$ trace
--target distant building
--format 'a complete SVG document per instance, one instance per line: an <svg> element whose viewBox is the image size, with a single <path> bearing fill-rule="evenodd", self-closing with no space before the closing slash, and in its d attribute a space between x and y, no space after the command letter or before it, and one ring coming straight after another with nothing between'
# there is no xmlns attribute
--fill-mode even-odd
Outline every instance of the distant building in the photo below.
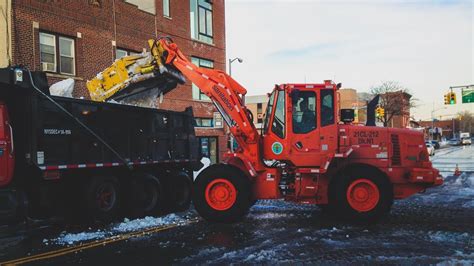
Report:
<svg viewBox="0 0 474 266"><path fill-rule="evenodd" d="M269 98L268 95L257 95L253 96L246 96L245 99L245 104L248 109L252 112L254 118L253 122L257 129L261 128L264 120L265 113Z"/></svg>
<svg viewBox="0 0 474 266"><path fill-rule="evenodd" d="M425 136L428 140L433 133L433 139L435 139L439 140L442 138L453 138L454 136L453 131L453 127L455 132L458 132L460 127L459 128L460 124L458 119L453 119L449 120L438 120L432 121L430 120L418 121L418 123L421 127L425 128ZM431 129L434 128L434 130Z"/></svg>
<svg viewBox="0 0 474 266"><path fill-rule="evenodd" d="M359 93L357 93L357 90L350 88L339 89L339 105L340 109L354 109L354 115L355 113L354 122L357 123L361 123L365 124L366 120L366 108L367 102L363 100L359 97Z"/></svg>
<svg viewBox="0 0 474 266"><path fill-rule="evenodd" d="M410 100L412 95L402 91L397 91L395 92L389 92L385 94L381 95L380 103L385 109L385 116L386 120L385 122L387 127L400 128L405 128L409 127L410 117Z"/></svg>

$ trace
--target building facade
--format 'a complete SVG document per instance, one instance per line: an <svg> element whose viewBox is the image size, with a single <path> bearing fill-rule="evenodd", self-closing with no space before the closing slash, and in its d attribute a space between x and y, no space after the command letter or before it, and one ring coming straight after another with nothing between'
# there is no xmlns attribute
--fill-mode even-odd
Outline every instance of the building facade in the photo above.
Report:
<svg viewBox="0 0 474 266"><path fill-rule="evenodd" d="M224 0L79 0L75 1L65 0L4 0L0 5L1 10L7 19L1 22L0 26L8 26L0 34L1 66L22 64L33 70L46 71L49 82L53 83L69 77L75 80L74 97L89 98L85 83L121 56L144 52L147 45L147 40L163 36L169 36L175 41L186 56L199 66L225 70L225 13ZM200 151L203 156L210 157L212 162L218 162L222 154L227 151L227 143L226 130L212 103L192 83L188 82L165 95L164 100L159 104L159 108L180 111L192 105L197 124L196 133L200 140Z"/></svg>

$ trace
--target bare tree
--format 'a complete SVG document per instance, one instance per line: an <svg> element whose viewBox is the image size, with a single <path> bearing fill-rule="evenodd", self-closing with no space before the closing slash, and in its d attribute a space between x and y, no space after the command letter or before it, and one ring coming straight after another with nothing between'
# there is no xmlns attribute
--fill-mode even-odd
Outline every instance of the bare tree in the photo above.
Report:
<svg viewBox="0 0 474 266"><path fill-rule="evenodd" d="M384 123L385 128L395 116L409 116L410 108L415 106L415 100L409 92L408 89L403 86L398 82L394 81L383 81L379 86L372 87L370 91L372 95L380 95L379 105L385 110L384 116L379 119Z"/></svg>
<svg viewBox="0 0 474 266"><path fill-rule="evenodd" d="M472 134L474 130L474 116L470 111L466 110L458 113L458 114L460 121L460 131L463 132L469 132Z"/></svg>

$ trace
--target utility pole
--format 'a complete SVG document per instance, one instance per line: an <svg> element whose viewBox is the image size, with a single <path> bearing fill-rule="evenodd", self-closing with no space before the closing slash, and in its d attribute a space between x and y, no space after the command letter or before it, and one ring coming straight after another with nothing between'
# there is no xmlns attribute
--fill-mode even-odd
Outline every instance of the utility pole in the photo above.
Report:
<svg viewBox="0 0 474 266"><path fill-rule="evenodd" d="M237 58L229 59L228 58L229 66L229 76L232 76L232 63L237 60L239 63L243 63L243 59L236 57ZM230 148L231 152L234 152L234 138L232 134L230 134L229 138L230 144ZM246 105L245 104L245 96L242 96L242 104ZM253 123L253 121L250 122Z"/></svg>

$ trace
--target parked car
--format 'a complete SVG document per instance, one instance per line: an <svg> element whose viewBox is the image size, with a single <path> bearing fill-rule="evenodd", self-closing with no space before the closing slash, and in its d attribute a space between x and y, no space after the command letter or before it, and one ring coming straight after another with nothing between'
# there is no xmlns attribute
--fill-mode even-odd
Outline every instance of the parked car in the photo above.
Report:
<svg viewBox="0 0 474 266"><path fill-rule="evenodd" d="M461 143L460 139L450 139L448 142L448 144L452 146L456 146L461 145Z"/></svg>
<svg viewBox="0 0 474 266"><path fill-rule="evenodd" d="M429 156L434 156L435 154L435 149L433 145L429 143L426 143L426 145Z"/></svg>
<svg viewBox="0 0 474 266"><path fill-rule="evenodd" d="M429 140L425 142L428 143L429 143L433 145L435 149L440 149L440 145L439 141L435 140Z"/></svg>
<svg viewBox="0 0 474 266"><path fill-rule="evenodd" d="M464 145L471 145L472 143L471 139L468 137L463 138L461 140L461 144Z"/></svg>

